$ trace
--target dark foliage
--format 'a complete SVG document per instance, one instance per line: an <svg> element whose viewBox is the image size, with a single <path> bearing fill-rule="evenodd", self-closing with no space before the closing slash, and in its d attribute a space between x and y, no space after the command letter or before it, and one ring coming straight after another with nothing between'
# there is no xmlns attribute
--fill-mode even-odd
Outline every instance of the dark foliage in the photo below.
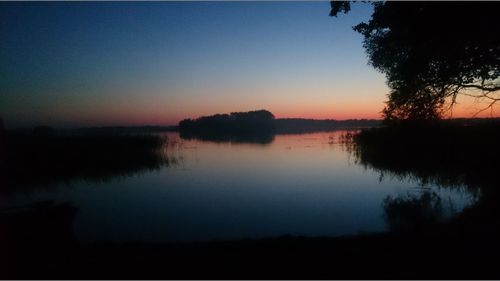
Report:
<svg viewBox="0 0 500 281"><path fill-rule="evenodd" d="M210 116L205 116L195 119L186 119L179 122L179 129L181 132L200 133L229 133L274 132L275 128L274 119L274 115L270 112L266 110L257 110L259 111L239 112L235 112L228 114L218 114Z"/></svg>
<svg viewBox="0 0 500 281"><path fill-rule="evenodd" d="M210 116L205 116L195 119L186 119L179 122L179 129L181 138L186 139L199 139L205 141L223 142L246 143L268 144L273 141L275 132L275 117L271 112L264 110L241 112L235 112L228 114L218 114Z"/></svg>
<svg viewBox="0 0 500 281"><path fill-rule="evenodd" d="M496 95L500 89L500 33L498 29L497 16L500 12L500 2L419 2L385 1L387 2L373 2L374 12L369 22L359 24L353 28L364 36L364 46L369 57L370 64L386 75L387 83L391 89L386 106L383 112L387 120L402 119L435 119L440 117L455 104L456 96L461 93L491 102L487 108L491 108L500 98ZM331 15L336 17L339 12L347 13L350 9L350 1L332 1Z"/></svg>

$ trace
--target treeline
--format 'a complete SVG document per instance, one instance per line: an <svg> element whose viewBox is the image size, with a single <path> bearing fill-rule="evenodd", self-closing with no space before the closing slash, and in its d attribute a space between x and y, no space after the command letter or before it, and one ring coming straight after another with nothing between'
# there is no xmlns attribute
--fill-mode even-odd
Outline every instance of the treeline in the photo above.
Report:
<svg viewBox="0 0 500 281"><path fill-rule="evenodd" d="M360 119L338 120L333 120L329 119L323 120L310 119L294 118L288 118L284 119L275 119L276 128L276 132L281 134L292 133L301 133L306 132L325 131L343 129L361 128L365 128L377 126L381 125L381 121L373 119Z"/></svg>
<svg viewBox="0 0 500 281"><path fill-rule="evenodd" d="M371 119L353 119L343 120L325 119L321 120L313 119L293 118L275 119L276 133L280 134L293 133L300 133L337 130L346 129L360 129L383 126L406 125L434 126L438 124L449 126L470 126L484 124L500 124L500 118L457 118L438 120L431 122L428 121L420 123L416 121L412 123L412 121L406 121L401 124L392 123L390 124L383 124L383 120Z"/></svg>
<svg viewBox="0 0 500 281"><path fill-rule="evenodd" d="M185 119L179 122L179 129L181 132L202 133L250 133L257 132L261 133L266 132L275 132L275 118L273 114L266 110L256 110L258 111L240 112L233 112L229 114L217 114L209 116L205 116L195 119Z"/></svg>

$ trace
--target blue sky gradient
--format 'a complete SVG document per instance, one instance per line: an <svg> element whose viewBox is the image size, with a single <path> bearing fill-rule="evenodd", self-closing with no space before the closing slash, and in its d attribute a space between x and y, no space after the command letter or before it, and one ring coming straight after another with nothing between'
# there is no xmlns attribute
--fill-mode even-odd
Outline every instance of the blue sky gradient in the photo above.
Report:
<svg viewBox="0 0 500 281"><path fill-rule="evenodd" d="M383 76L369 66L362 45L362 37L351 29L353 25L369 19L373 7L368 4L356 4L348 15L341 15L337 18L328 17L330 2L82 2L4 3L0 4L0 56L2 63L0 71L1 102L0 111L8 127L30 126L43 124L60 127L121 125L167 125L177 123L180 119L221 112L242 111L265 108L271 110L278 117L334 118L379 118L387 90Z"/></svg>

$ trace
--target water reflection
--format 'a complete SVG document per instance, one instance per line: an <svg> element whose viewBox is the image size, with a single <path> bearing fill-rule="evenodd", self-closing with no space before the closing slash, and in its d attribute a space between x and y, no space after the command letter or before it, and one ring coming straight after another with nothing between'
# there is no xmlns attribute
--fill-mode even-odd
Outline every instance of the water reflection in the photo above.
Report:
<svg viewBox="0 0 500 281"><path fill-rule="evenodd" d="M263 131L264 132L240 133L221 133L199 132L181 132L180 135L181 138L187 140L195 140L215 142L241 143L256 144L261 144L263 145L272 143L274 141L275 135L273 132Z"/></svg>
<svg viewBox="0 0 500 281"><path fill-rule="evenodd" d="M263 257L270 257L264 263L273 266L280 260L283 270L290 267L290 261L309 274L317 263L323 263L325 272L331 273L331 263L346 265L343 277L352 278L352 272L346 268L363 260L363 266L384 276L389 265L404 273L414 270L413 265L431 253L434 265L439 266L440 257L454 257L450 249L458 249L457 260L475 251L461 253L456 245L464 245L462 237L468 236L472 250L479 240L485 248L491 246L500 233L490 226L497 220L498 206L495 191L482 183L494 184L493 180L479 179L479 175L449 168L430 169L407 160L402 164L400 155L378 153L352 140L358 131L276 135L270 143L261 146L251 142L205 141L198 138L182 138L175 132L158 135L169 142L156 147L153 156L171 161L151 169L143 165L120 180L78 180L70 179L72 188L32 189L23 193L14 188L11 195L0 194L0 234L9 233L2 242L2 247L13 241L9 251L0 252L3 258L14 254L17 268L24 267L22 255L31 255L30 275L25 278L42 276L36 270L52 269L50 277L75 276L75 272L86 272L93 278L104 272L126 277L135 270L139 277L171 276L173 267L181 277L195 266L206 265L207 271L238 257L250 266ZM67 252L61 251L56 255L38 252L46 246L73 249ZM56 180L46 186L68 186L64 181ZM165 264L185 265L185 268L174 266L165 271ZM121 157L118 152L124 152L124 146L112 153ZM471 178L478 178L474 185L467 185ZM28 203L44 201L33 207ZM385 262L381 267L373 260ZM54 271L55 264L62 265ZM52 240L45 233L52 233ZM484 239L487 232L491 239ZM220 260L212 259L219 254ZM66 270L66 275L57 275ZM16 247L22 249L16 254ZM13 273L9 276L23 276Z"/></svg>
<svg viewBox="0 0 500 281"><path fill-rule="evenodd" d="M446 218L446 211L452 211L449 213L454 213L453 204L446 205L444 201L437 193L427 189L418 191L417 193L407 193L403 195L393 196L389 195L383 202L384 213L384 217L391 231L399 231L404 230L417 231L421 229L430 227L436 224L444 222Z"/></svg>
<svg viewBox="0 0 500 281"><path fill-rule="evenodd" d="M42 165L40 160L34 163L43 170L23 183L41 183L46 176L45 186L51 193L42 188L20 194L12 191L12 198L0 197L0 205L11 206L42 200L71 201L80 209L75 224L78 239L86 243L100 240L123 241L181 241L275 237L280 235L333 236L384 231L389 228L385 221L382 203L387 196L395 196L413 188L414 182L396 178L379 181L378 172L368 172L358 165L350 163L350 156L342 145L343 131L302 134L276 135L272 142L262 145L250 142L205 141L197 138L181 138L178 133L171 132L158 135L162 141L159 146L149 138L127 139L130 155L124 155L125 145L113 147L96 158L89 153L93 148L106 146L96 141L92 148L83 148L89 155L79 153L80 163L72 163L59 151L51 166L60 165L58 161L68 161L67 173L58 174L60 170L52 170ZM430 186L440 197L453 201L458 212L472 201L467 192L437 189ZM62 151L67 152L80 144L68 141ZM56 186L72 188L52 189ZM28 166L27 170L33 170L35 166ZM118 159L106 159L112 156Z"/></svg>

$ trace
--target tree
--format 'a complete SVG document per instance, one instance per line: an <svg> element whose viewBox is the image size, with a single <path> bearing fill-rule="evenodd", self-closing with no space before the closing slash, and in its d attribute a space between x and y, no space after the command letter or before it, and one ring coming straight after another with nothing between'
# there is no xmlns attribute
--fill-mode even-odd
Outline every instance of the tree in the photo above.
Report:
<svg viewBox="0 0 500 281"><path fill-rule="evenodd" d="M456 104L457 95L469 95L481 101L487 100L490 104L482 110L491 109L496 102L500 101L500 32L498 28L498 16L500 12L500 2L397 2L373 2L374 10L370 21L353 26L354 30L362 34L364 38L364 47L368 55L370 65L385 74L390 91L383 113L387 120L402 119L435 119L441 117ZM331 16L349 12L352 4L348 1L331 1Z"/></svg>

